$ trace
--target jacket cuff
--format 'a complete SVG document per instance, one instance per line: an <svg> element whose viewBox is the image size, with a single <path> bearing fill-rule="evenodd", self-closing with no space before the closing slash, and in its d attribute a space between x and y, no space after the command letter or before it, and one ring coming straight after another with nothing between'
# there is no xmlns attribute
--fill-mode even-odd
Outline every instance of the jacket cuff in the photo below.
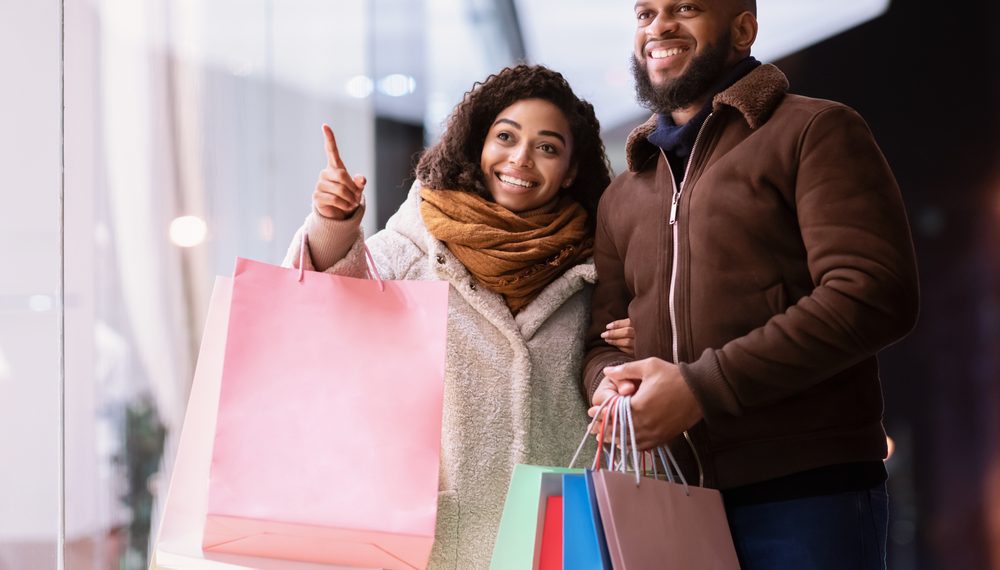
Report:
<svg viewBox="0 0 1000 570"><path fill-rule="evenodd" d="M710 348L705 350L699 359L690 363L681 363L679 367L683 378L694 394L701 407L707 422L711 424L711 419L719 415L738 416L743 414L743 408L735 393L726 379L715 350Z"/></svg>
<svg viewBox="0 0 1000 570"><path fill-rule="evenodd" d="M365 212L365 204L363 198L361 203L352 216L343 220L336 220L323 216L314 210L307 218L304 226L308 237L308 251L316 271L325 271L345 257L359 236L361 221Z"/></svg>
<svg viewBox="0 0 1000 570"><path fill-rule="evenodd" d="M632 361L632 360L625 358L620 358L601 363L600 367L596 369L586 386L586 402L588 406L592 405L594 395L598 387L604 378L603 369L607 367L625 364Z"/></svg>

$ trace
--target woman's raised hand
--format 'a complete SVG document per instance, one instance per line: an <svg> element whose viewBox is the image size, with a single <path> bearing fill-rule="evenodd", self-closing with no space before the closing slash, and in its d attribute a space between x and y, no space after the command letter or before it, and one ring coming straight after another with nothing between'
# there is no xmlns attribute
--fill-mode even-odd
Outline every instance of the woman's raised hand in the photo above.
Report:
<svg viewBox="0 0 1000 570"><path fill-rule="evenodd" d="M616 347L624 353L630 356L634 356L635 331L629 318L610 322L606 327L607 330L601 334L602 338L609 344Z"/></svg>
<svg viewBox="0 0 1000 570"><path fill-rule="evenodd" d="M348 172L341 159L333 132L329 125L323 124L327 162L327 166L320 172L313 198L313 206L320 215L331 219L342 220L351 216L358 208L366 182L366 178L359 174L352 177Z"/></svg>

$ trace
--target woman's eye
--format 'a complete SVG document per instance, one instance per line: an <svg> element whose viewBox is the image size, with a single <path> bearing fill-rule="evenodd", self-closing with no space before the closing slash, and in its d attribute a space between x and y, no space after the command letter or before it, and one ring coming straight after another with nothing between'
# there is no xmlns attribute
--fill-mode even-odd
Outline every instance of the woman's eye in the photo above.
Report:
<svg viewBox="0 0 1000 570"><path fill-rule="evenodd" d="M540 144L539 149L546 153L552 154L556 153L557 149L553 144L545 143L541 145Z"/></svg>
<svg viewBox="0 0 1000 570"><path fill-rule="evenodd" d="M502 141L508 141L512 138L510 134L506 132L501 132L497 134L497 138Z"/></svg>

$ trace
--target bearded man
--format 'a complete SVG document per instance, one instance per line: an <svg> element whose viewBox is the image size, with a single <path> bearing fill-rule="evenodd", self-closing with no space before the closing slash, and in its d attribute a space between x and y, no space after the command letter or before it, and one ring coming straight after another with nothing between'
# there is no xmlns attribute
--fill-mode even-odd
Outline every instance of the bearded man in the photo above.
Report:
<svg viewBox="0 0 1000 570"><path fill-rule="evenodd" d="M855 111L841 104L789 94L786 77L773 65L762 65L749 54L759 28L752 0L641 0L635 4L636 30L633 63L638 99L655 114L627 138L628 169L613 181L600 202L594 255L598 274L583 385L595 408L614 394L631 395L638 443L642 450L670 443L689 479L721 490L737 552L743 569L884 568L887 523L886 452L877 353L909 332L915 324L918 302L917 277L911 238L898 186L867 125ZM603 324L630 317L635 334L634 358L605 343Z"/></svg>

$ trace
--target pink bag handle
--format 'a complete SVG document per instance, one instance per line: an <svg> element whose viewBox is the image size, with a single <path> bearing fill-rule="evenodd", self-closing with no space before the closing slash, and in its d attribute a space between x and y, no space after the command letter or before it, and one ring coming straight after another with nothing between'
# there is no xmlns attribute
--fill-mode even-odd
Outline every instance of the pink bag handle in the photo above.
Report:
<svg viewBox="0 0 1000 570"><path fill-rule="evenodd" d="M372 254L366 244L362 241L362 246L366 256L366 267L369 279L375 279L378 283L380 292L384 292L384 282L378 270ZM298 281L302 282L304 278L304 265L305 251L308 240L307 233L303 229L300 239L299 272Z"/></svg>
<svg viewBox="0 0 1000 570"><path fill-rule="evenodd" d="M582 450L594 427L601 418L601 412L610 406L619 396L613 396L601 404L590 423L568 467L572 468L576 462ZM603 435L607 420L607 414L605 414L601 425L599 437L600 442L598 451L592 466L596 465L599 469L599 458L600 454L603 449Z"/></svg>

